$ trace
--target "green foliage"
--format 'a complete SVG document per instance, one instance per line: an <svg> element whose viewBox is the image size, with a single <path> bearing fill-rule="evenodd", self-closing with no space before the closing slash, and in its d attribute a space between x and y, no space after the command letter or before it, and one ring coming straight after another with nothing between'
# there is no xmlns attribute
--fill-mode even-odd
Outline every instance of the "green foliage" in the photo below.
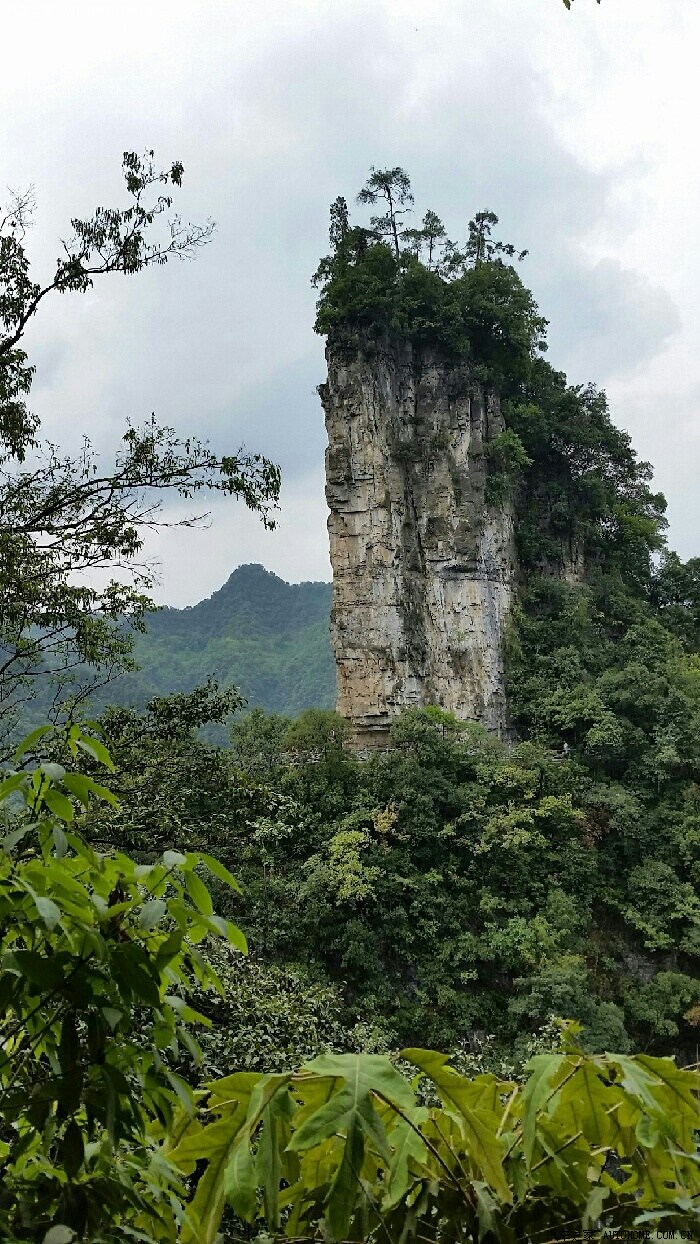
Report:
<svg viewBox="0 0 700 1244"><path fill-rule="evenodd" d="M483 376L500 386L528 374L532 360L544 346L546 323L513 267L503 261L516 255L513 245L494 240L490 234L499 221L493 212L480 212L469 223L469 236L462 249L449 240L437 214L427 211L421 229L399 228L399 217L409 211L413 199L406 171L399 168L373 171L358 199L359 203L387 202L387 214L370 219L370 229L350 226L345 200L336 200L331 210L330 238L334 252L322 260L312 281L321 288L315 330L343 344L367 350L380 338L398 335L412 342L416 348L439 348L453 355L469 355Z"/></svg>
<svg viewBox="0 0 700 1244"><path fill-rule="evenodd" d="M323 1052L340 1049L362 1051L389 1048L391 1034L380 1027L360 1022L348 1023L346 1006L339 986L312 977L303 967L271 965L254 958L241 958L235 948L221 942L206 948L206 961L214 967L223 990L222 994L198 991L193 994L190 1004L211 1022L198 1036L203 1058L196 1070L199 1083L226 1074L234 1067L258 1072L275 1073L308 1060Z"/></svg>
<svg viewBox="0 0 700 1244"><path fill-rule="evenodd" d="M140 860L149 861L158 853L174 847L199 847L215 854L217 841L225 836L230 818L233 793L230 767L221 752L196 737L198 729L223 722L240 701L235 691L220 692L213 682L186 694L180 693L151 701L144 712L114 708L105 712L100 722L107 735L115 766L110 786L120 799L120 809L93 813L88 829L93 842L134 853Z"/></svg>
<svg viewBox="0 0 700 1244"><path fill-rule="evenodd" d="M432 210L428 210L423 217L421 229L408 228L401 231L401 237L410 253L419 259L425 252L427 268L431 271L438 261L440 248L444 248L447 243L447 237L445 228L441 220Z"/></svg>
<svg viewBox="0 0 700 1244"><path fill-rule="evenodd" d="M540 359L534 361L526 381L520 384L518 393L507 393L503 408L508 427L517 433L533 465L524 473L516 504L518 553L523 571L531 577L542 571L559 576L577 557L581 565L573 568L576 574L622 575L624 589L630 595L650 594L653 575L653 557L663 546L665 499L648 488L652 473L650 464L638 461L627 436L611 422L605 395L592 386L568 386L566 378Z"/></svg>
<svg viewBox="0 0 700 1244"><path fill-rule="evenodd" d="M216 916L200 868L235 889L227 867L205 853L168 851L150 864L138 864L122 853L96 853L83 839L98 800L114 806L114 796L91 777L51 761L32 761L51 742L44 727L24 742L0 789L7 825L0 858L0 989L5 1011L0 1026L0 1221L4 1237L19 1244L87 1239L96 1244L128 1239L215 1244L226 1214L290 1238L373 1238L379 1230L405 1238L478 1239L487 1231L509 1241L571 1225L604 1229L651 1223L686 1231L697 1222L698 1168L695 1148L697 1073L678 1070L670 1059L582 1053L570 1025L561 1050L532 1056L521 1084L484 1072L469 1079L433 1050L405 1048L399 1058L418 1070L420 1081L411 1082L385 1054L333 1053L331 1046L368 1043L368 1032L344 1033L336 994L300 975L259 965L241 976L230 948L206 949L205 938L218 937L245 951L238 927ZM477 770L494 746L477 733L436 710L401 722L397 746L454 772L456 738ZM343 737L332 715L311 715L283 737L294 744L295 766L343 763ZM211 694L162 705L161 729L173 747L215 705ZM195 1094L183 1073L185 1054L202 1057L191 1027L207 1023L209 1010L219 1026L204 1050L208 1068L228 1072ZM98 732L72 727L66 739L68 753L113 768ZM536 793L535 772L511 765L497 769L499 785ZM397 831L397 810L387 807L373 818L376 833L388 838ZM667 973L656 978L656 990L688 1000L682 982ZM546 815L565 825L567 802L550 798ZM298 1074L281 1072L281 1061L311 1055ZM230 1073L230 1060L237 1055L255 1069ZM558 920L571 924L571 905L558 900ZM212 984L222 996L221 1009L213 1008L205 990ZM363 902L352 885L338 899Z"/></svg>
<svg viewBox="0 0 700 1244"><path fill-rule="evenodd" d="M508 258L517 257L518 261L522 261L527 255L527 251L517 252L513 244L497 241L492 238L492 230L498 223L498 217L492 211L482 211L477 213L474 219L469 221L469 233L465 249L465 254L467 259L473 267L486 263L497 261L504 255Z"/></svg>
<svg viewBox="0 0 700 1244"><path fill-rule="evenodd" d="M0 542L0 646L3 656L0 677L0 731L6 736L42 673L57 704L65 697L81 700L80 676L91 680L98 668L102 679L130 666L131 637L125 619L138 628L151 605L153 570L139 560L146 530L158 524L162 499L169 493L187 501L204 490L242 499L269 526L281 484L277 467L262 456L242 453L220 456L196 437L181 438L152 419L140 428L127 426L112 464L100 462L87 439L78 455L70 456L38 438L38 422L25 405L34 373L21 344L26 330L49 294L85 293L98 277L114 273L129 275L174 257L189 258L211 237L213 225L187 225L172 213L172 189L181 185L183 169L179 162L159 172L149 151L142 157L126 152L122 162L128 206L114 209L98 208L89 220L72 220L73 236L65 241L52 276L38 282L32 277L23 239L32 211L31 196L18 196L0 218Z"/></svg>
<svg viewBox="0 0 700 1244"><path fill-rule="evenodd" d="M150 614L143 633L134 636L133 658L139 668L114 678L106 687L96 689L89 702L93 716L112 704L144 709L151 700L178 692L191 693L213 674L226 689L235 686L247 704L292 717L309 707L332 707L336 694L336 678L328 631L331 585L324 583L288 584L260 566L240 566L221 589L195 606L184 609L162 609ZM220 742L226 741L226 731L209 728L208 736ZM35 705L32 710L37 716L41 705Z"/></svg>
<svg viewBox="0 0 700 1244"><path fill-rule="evenodd" d="M342 722L332 713L306 713L295 724L257 711L233 725L231 753L184 742L179 761L168 771L163 758L150 770L144 752L114 749L119 767L114 784L121 791L122 770L142 769L144 817L108 813L99 834L128 833L128 847L191 845L221 858L245 883L237 910L263 960L276 966L303 965L317 982L334 984L349 1029L361 1018L402 1042L429 1040L448 1049L480 1048L487 1034L496 1034L494 1057L507 1059L556 1013L580 1020L586 1047L694 1054L698 1021L700 921L696 900L698 816L694 761L684 773L666 751L670 799L659 816L659 776L650 761L647 794L604 772L618 763L599 732L618 728L619 720L609 707L588 729L590 754L575 755L577 734L570 730L570 757L548 740L505 747L482 731L435 708L401 714L393 727L391 748L362 759L347 748ZM582 712L563 684L559 699L550 691L551 714ZM145 751L163 749L143 727ZM148 815L149 792L156 797L157 817ZM216 899L224 913L230 901L222 892Z"/></svg>
<svg viewBox="0 0 700 1244"><path fill-rule="evenodd" d="M507 428L485 445L485 455L489 463L489 471L486 484L486 500L493 505L502 505L508 496L512 494L523 470L532 464L517 433L511 428Z"/></svg>
<svg viewBox="0 0 700 1244"><path fill-rule="evenodd" d="M83 837L95 803L117 804L113 794L90 776L52 761L37 761L51 731L44 727L25 740L0 785L0 804L6 825L0 848L0 1226L3 1239L26 1242L87 1238L94 1243L128 1239L175 1241L186 1189L166 1153L182 1121L195 1117L195 1100L188 1084L170 1065L182 1050L201 1057L192 1026L206 1021L187 1003L192 989L221 988L217 975L199 948L205 938L223 938L243 952L246 941L236 925L215 915L203 872L236 889L229 871L208 856L167 850L148 864L138 864L122 852L96 852ZM72 726L66 735L66 752L74 760L83 755L110 769L113 763L96 730Z"/></svg>
<svg viewBox="0 0 700 1244"><path fill-rule="evenodd" d="M407 1048L402 1054L437 1095L437 1104L422 1105L416 1087L383 1056L321 1055L292 1075L257 1076L239 1072L209 1086L206 1126L192 1125L170 1156L187 1173L202 1156L208 1163L191 1205L183 1241L213 1242L226 1201L244 1221L261 1226L275 1237L339 1240L372 1238L451 1240L562 1238L572 1230L601 1232L644 1225L685 1232L697 1228L699 1181L696 1144L698 1074L677 1069L671 1060L621 1055L585 1056L570 1037L564 1052L533 1057L523 1087L487 1074L469 1080L450 1067L445 1055L423 1049Z"/></svg>
<svg viewBox="0 0 700 1244"><path fill-rule="evenodd" d="M469 269L453 283L453 294L461 313L464 334L475 363L479 366L481 376L503 393L508 393L528 379L540 351L546 348L546 320L540 315L531 293L524 285L514 268L498 261L481 263Z"/></svg>
<svg viewBox="0 0 700 1244"><path fill-rule="evenodd" d="M692 558L684 565L676 553L665 551L654 574L651 585L651 602L659 614L665 626L681 639L685 651L700 652L700 558Z"/></svg>
<svg viewBox="0 0 700 1244"><path fill-rule="evenodd" d="M315 284L323 283L315 329L320 333L347 332L348 325L357 330L373 333L389 330L395 322L398 308L398 265L390 246L372 239L366 230L354 228L348 232L336 256L321 262L314 278Z"/></svg>
<svg viewBox="0 0 700 1244"><path fill-rule="evenodd" d="M389 237L393 244L397 260L400 254L398 231L399 218L406 214L414 200L408 175L402 168L396 166L392 169L378 170L372 167L367 182L356 198L358 203L375 205L383 200L386 204L386 211L384 215L371 217L371 226L377 237Z"/></svg>

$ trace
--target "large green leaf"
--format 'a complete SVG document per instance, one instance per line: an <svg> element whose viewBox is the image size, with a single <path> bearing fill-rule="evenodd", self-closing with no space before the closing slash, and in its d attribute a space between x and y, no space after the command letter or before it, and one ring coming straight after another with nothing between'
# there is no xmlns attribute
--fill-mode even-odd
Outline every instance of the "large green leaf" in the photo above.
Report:
<svg viewBox="0 0 700 1244"><path fill-rule="evenodd" d="M235 878L231 873L222 863L207 853L197 852L197 860L205 865L211 873L235 891L241 893L241 887Z"/></svg>
<svg viewBox="0 0 700 1244"><path fill-rule="evenodd" d="M256 1164L249 1145L244 1141L235 1147L226 1167L224 1177L224 1198L238 1216L250 1224L255 1218L257 1206L257 1189Z"/></svg>
<svg viewBox="0 0 700 1244"><path fill-rule="evenodd" d="M338 1085L327 1101L306 1119L295 1132L290 1145L291 1150L301 1150L313 1147L339 1132L346 1133L357 1126L375 1145L379 1153L388 1161L390 1156L384 1128L372 1102L372 1093L403 1106L412 1106L415 1098L386 1056L345 1054L341 1055L328 1054L320 1056L304 1066L301 1071L338 1079Z"/></svg>
<svg viewBox="0 0 700 1244"><path fill-rule="evenodd" d="M615 1129L611 1115L624 1103L624 1096L618 1087L605 1083L597 1066L592 1061L584 1061L567 1081L553 1100L550 1115L560 1125L565 1125L566 1134L570 1136L581 1131L588 1141L598 1146L608 1146Z"/></svg>
<svg viewBox="0 0 700 1244"><path fill-rule="evenodd" d="M18 762L22 757L32 752L36 744L44 737L48 734L52 733L54 728L49 725L43 725L30 732L22 741L17 748L14 754L15 762Z"/></svg>
<svg viewBox="0 0 700 1244"><path fill-rule="evenodd" d="M420 1133L420 1125L426 1121L429 1113L426 1107L406 1108L398 1118L390 1133L391 1155L387 1193L382 1202L382 1207L387 1213L402 1201L413 1184L416 1177L411 1168L412 1164L420 1167L428 1161L428 1149Z"/></svg>
<svg viewBox="0 0 700 1244"><path fill-rule="evenodd" d="M434 1082L448 1110L454 1111L460 1122L469 1155L483 1178L505 1203L511 1203L512 1193L503 1169L505 1147L502 1140L497 1134L499 1119L492 1109L484 1109L483 1104L486 1087L483 1083L473 1082L460 1075L448 1066L446 1057L435 1052L412 1048L402 1051L402 1056L408 1059Z"/></svg>
<svg viewBox="0 0 700 1244"><path fill-rule="evenodd" d="M248 1222L254 1217L257 1185L262 1182L269 1213L278 1218L277 1202L281 1167L276 1123L294 1108L287 1090L290 1075L265 1076L254 1073L236 1073L210 1086L209 1108L224 1116L199 1132L185 1137L169 1157L183 1170L192 1159L207 1158L209 1163L188 1213L190 1235L183 1235L182 1244L200 1240L207 1244L215 1235L216 1223L226 1200ZM256 1164L251 1149L253 1138L262 1120L264 1124L261 1142L264 1155Z"/></svg>
<svg viewBox="0 0 700 1244"><path fill-rule="evenodd" d="M554 1102L557 1087L572 1069L569 1059L564 1054L542 1054L531 1058L525 1069L530 1073L522 1094L523 1149L527 1165L531 1167L534 1157L537 1134L538 1114Z"/></svg>
<svg viewBox="0 0 700 1244"><path fill-rule="evenodd" d="M213 913L213 905L211 896L205 884L197 874L193 872L187 871L184 874L184 880L185 888L191 900L199 912L206 916L211 916Z"/></svg>
<svg viewBox="0 0 700 1244"><path fill-rule="evenodd" d="M236 1072L206 1085L209 1095L209 1103L210 1109L219 1112L226 1106L234 1106L240 1103L244 1103L247 1111L251 1095L256 1085L265 1079L264 1074L257 1072Z"/></svg>
<svg viewBox="0 0 700 1244"><path fill-rule="evenodd" d="M692 1152L695 1146L693 1136L698 1126L693 1124L693 1117L698 1118L698 1093L700 1089L700 1076L697 1070L679 1069L672 1059L640 1055L634 1057L622 1055L611 1056L622 1073L622 1083L627 1092L640 1101L644 1110L656 1121L663 1120L662 1133L670 1133L684 1150Z"/></svg>
<svg viewBox="0 0 700 1244"><path fill-rule="evenodd" d="M207 1158L207 1166L197 1186L193 1200L188 1207L181 1231L180 1244L213 1244L216 1239L223 1211L227 1186L227 1172L234 1142L244 1123L244 1112L242 1108L183 1141L169 1156L176 1165L189 1162L198 1148L197 1158Z"/></svg>
<svg viewBox="0 0 700 1244"><path fill-rule="evenodd" d="M373 1095L411 1110L415 1103L411 1090L387 1057L378 1055L325 1054L306 1064L302 1071L335 1079L334 1090L324 1104L307 1116L290 1140L290 1151L310 1149L339 1134L345 1138L341 1159L327 1198L326 1217L328 1230L335 1240L346 1236L358 1201L365 1198L361 1178L366 1138L388 1165L392 1159L385 1131L372 1099Z"/></svg>
<svg viewBox="0 0 700 1244"><path fill-rule="evenodd" d="M263 1189L265 1220L268 1226L274 1230L279 1230L280 1217L279 1194L281 1178L285 1172L283 1155L290 1138L289 1123L293 1116L295 1105L288 1091L274 1093L261 1112L261 1129L259 1133L255 1167L258 1185Z"/></svg>
<svg viewBox="0 0 700 1244"><path fill-rule="evenodd" d="M139 917L139 927L144 931L150 931L160 922L167 912L167 905L165 901L161 899L152 899L143 904Z"/></svg>
<svg viewBox="0 0 700 1244"><path fill-rule="evenodd" d="M73 806L69 798L54 788L50 788L44 792L43 798L46 805L61 821L68 823L74 819L74 811Z"/></svg>

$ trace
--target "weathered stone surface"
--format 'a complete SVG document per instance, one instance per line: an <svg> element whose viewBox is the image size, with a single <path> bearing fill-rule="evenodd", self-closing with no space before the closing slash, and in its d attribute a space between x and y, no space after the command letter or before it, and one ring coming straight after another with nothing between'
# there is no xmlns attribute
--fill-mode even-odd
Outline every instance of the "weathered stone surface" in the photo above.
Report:
<svg viewBox="0 0 700 1244"><path fill-rule="evenodd" d="M473 383L467 369L426 353L418 360L408 343L384 343L373 355L327 346L328 382L319 389L325 411L328 440L326 478L333 585L331 632L338 670L338 711L351 720L361 741L381 736L401 707L436 704L464 719L473 719L502 734L507 727L502 654L504 625L513 597L515 569L512 508L488 505L485 494L487 463L484 448L504 427L497 399Z"/></svg>

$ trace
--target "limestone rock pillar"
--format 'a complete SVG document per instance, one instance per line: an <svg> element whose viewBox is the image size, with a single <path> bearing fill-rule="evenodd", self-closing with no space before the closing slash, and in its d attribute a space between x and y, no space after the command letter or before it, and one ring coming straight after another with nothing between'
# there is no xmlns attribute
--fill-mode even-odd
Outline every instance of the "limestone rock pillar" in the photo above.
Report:
<svg viewBox="0 0 700 1244"><path fill-rule="evenodd" d="M377 346L353 350L328 343L328 380L320 389L327 427L326 488L333 582L331 637L338 670L338 711L351 720L360 741L379 741L401 707L436 704L463 719L472 719L503 735L507 728L503 662L504 627L514 593L515 561L512 506L488 504L486 492L487 466L486 445L505 428L498 400L474 382L467 367L424 351L418 359L409 343L385 341Z"/></svg>

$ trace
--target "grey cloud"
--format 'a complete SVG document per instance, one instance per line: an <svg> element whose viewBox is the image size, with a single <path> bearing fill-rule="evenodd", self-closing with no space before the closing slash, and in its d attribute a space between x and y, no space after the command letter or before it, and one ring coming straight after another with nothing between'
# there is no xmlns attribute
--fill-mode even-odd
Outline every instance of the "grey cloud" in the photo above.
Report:
<svg viewBox="0 0 700 1244"><path fill-rule="evenodd" d="M239 52L235 20L222 5L215 25L189 22L189 55L171 63L134 51L130 72L66 89L39 137L30 126L12 131L18 161L34 158L42 221L36 249L49 260L70 216L114 197L122 148L155 145L162 159L182 158L187 173L178 206L185 218L211 214L218 223L216 238L192 265L173 265L101 286L87 315L76 300L63 300L34 335L38 368L35 402L50 431L68 440L87 429L100 445L114 444L124 415L139 421L154 410L162 421L210 437L222 450L245 444L278 460L287 483L320 490L324 429L315 386L323 377L322 343L313 336L314 296L308 280L327 244L327 204L339 193L352 200L370 165L403 164L412 175L418 209L435 208L454 237L464 233L470 214L487 205L500 214L502 236L531 251L522 273L551 322L552 363L571 367L575 378L598 379L640 366L663 347L679 323L670 298L612 260L589 263L579 241L614 215L619 230L634 225L635 198L621 193L639 171L630 167L593 173L568 152L554 133L548 84L534 71L522 20L510 16L497 41L479 2L458 9L462 43L443 34L441 20L451 7L436 5L430 24L415 30L393 20L382 0L315 6ZM188 576L164 545L165 578L179 584ZM322 522L309 564L321 565L328 543ZM232 565L251 556L227 539ZM314 513L322 511L322 492L309 497ZM293 545L296 529L291 525L279 533Z"/></svg>
<svg viewBox="0 0 700 1244"><path fill-rule="evenodd" d="M310 463L322 463L325 446L325 432L319 398L316 389L324 374L323 350L320 341L316 350L280 363L272 361L266 374L237 391L227 406L202 411L188 421L221 452L234 450L242 446L252 452L259 452L283 464L285 480L291 482L308 473ZM180 423L188 423L187 412L183 410Z"/></svg>
<svg viewBox="0 0 700 1244"><path fill-rule="evenodd" d="M604 384L609 378L627 376L636 372L664 349L682 326L678 308L666 290L650 283L641 273L624 268L617 260L605 258L588 267L570 267L548 292L547 303L551 321L549 337L552 355L576 382L592 378Z"/></svg>
<svg viewBox="0 0 700 1244"><path fill-rule="evenodd" d="M698 461L700 454L700 385L695 384L681 390L659 389L656 385L645 387L634 395L622 396L616 404L616 421L629 431L641 457L654 465L654 486L665 494L668 503L669 543L684 559L700 556L700 492L697 487Z"/></svg>

